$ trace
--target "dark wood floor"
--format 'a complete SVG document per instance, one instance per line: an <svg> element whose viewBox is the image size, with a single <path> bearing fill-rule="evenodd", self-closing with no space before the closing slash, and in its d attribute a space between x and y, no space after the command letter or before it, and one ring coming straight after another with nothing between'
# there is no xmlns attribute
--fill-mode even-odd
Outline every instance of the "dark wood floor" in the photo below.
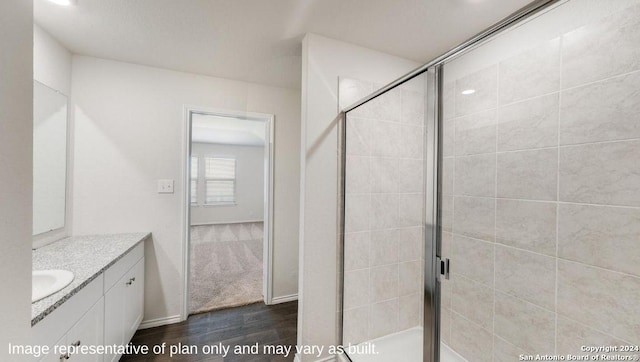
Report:
<svg viewBox="0 0 640 362"><path fill-rule="evenodd" d="M297 301L269 306L260 303L190 316L186 322L137 331L132 340L132 344L137 346L146 345L151 349L153 345L160 345L165 341L167 345L166 355L155 355L151 352L147 355L124 355L120 361L212 361L219 362L242 361L269 362L292 361L295 353L297 318ZM254 345L257 341L261 353L263 345L280 345L293 346L291 354L287 357L280 355L236 355L232 353L236 345ZM169 356L169 345L178 346L179 342L183 345L196 345L199 353L195 355ZM201 352L204 345L217 345L221 343L230 347L230 353L224 358L220 355L206 355Z"/></svg>

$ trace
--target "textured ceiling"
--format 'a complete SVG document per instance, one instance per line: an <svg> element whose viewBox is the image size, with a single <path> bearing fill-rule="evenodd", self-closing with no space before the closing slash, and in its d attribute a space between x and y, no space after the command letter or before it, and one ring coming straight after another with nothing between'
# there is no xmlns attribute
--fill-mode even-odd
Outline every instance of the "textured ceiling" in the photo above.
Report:
<svg viewBox="0 0 640 362"><path fill-rule="evenodd" d="M61 7L44 0L34 0L35 21L75 53L195 73L291 88L299 88L301 75L301 39L305 33L311 32L360 45L420 62L425 62L451 48L530 2L530 0L78 0L75 6Z"/></svg>

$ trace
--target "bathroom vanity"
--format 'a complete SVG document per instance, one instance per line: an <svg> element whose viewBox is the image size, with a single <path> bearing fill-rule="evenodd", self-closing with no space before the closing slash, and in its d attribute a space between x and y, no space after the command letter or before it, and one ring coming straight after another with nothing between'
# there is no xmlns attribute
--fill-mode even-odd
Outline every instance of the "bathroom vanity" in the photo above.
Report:
<svg viewBox="0 0 640 362"><path fill-rule="evenodd" d="M32 304L32 326L33 344L50 347L50 354L33 359L37 361L116 361L122 356L118 353L106 354L83 354L55 353L54 346L73 346L87 348L101 346L126 346L137 329L143 317L144 301L144 241L150 237L150 233L130 233L105 235L69 237L33 251L33 270L46 270L57 269L71 271L74 275L73 281L63 289Z"/></svg>

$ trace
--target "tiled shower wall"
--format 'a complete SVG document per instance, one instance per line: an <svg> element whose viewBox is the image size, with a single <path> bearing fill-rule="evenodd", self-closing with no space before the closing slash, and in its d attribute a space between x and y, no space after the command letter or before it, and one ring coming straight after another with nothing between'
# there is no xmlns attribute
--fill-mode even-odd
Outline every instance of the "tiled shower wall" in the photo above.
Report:
<svg viewBox="0 0 640 362"><path fill-rule="evenodd" d="M356 344L420 325L423 307L423 262L422 258L424 185L423 147L424 137L424 85L421 78L407 85L395 89L347 114L346 157L345 259L343 321L344 343ZM347 106L382 86L353 79L340 79L340 107Z"/></svg>
<svg viewBox="0 0 640 362"><path fill-rule="evenodd" d="M452 278L444 282L442 300L442 340L470 361L517 361L519 354L583 354L579 348L584 345L640 345L640 7L634 7L540 44L534 44L529 50L456 79L449 76L445 65L443 165L443 255L451 259ZM473 94L463 95L464 90L476 90Z"/></svg>

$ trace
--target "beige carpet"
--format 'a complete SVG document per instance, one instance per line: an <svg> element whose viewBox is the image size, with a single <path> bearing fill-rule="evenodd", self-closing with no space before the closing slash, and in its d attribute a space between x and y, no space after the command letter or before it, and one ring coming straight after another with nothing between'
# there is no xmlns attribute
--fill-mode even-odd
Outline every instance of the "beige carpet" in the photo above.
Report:
<svg viewBox="0 0 640 362"><path fill-rule="evenodd" d="M235 224L191 226L190 298L190 314L200 313L218 309L234 307L262 301L263 265L263 228L262 223L243 223Z"/></svg>

